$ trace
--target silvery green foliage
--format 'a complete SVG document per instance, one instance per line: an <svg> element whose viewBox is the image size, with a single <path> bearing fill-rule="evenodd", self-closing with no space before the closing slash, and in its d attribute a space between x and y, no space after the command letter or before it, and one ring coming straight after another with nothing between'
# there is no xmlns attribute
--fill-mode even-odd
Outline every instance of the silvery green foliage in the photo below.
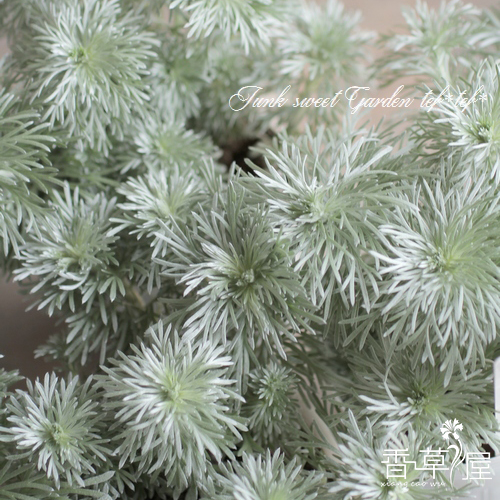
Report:
<svg viewBox="0 0 500 500"><path fill-rule="evenodd" d="M295 89L300 90L304 96L310 96L313 91L321 95L333 95L342 88L341 83L351 81L353 77L358 77L363 70L361 64L366 58L363 48L373 37L370 33L362 31L358 26L361 16L360 12L352 13L345 10L342 4L334 0L328 0L322 5L312 2L303 1L301 8L296 8L293 24L296 31L292 37L289 36L290 30L289 26L283 26L278 38L278 48L281 60L278 62L283 79Z"/></svg>
<svg viewBox="0 0 500 500"><path fill-rule="evenodd" d="M427 122L417 133L418 140L430 150L436 151L436 156L444 155L450 148L457 154L463 153L466 159L462 174L465 178L472 177L476 179L482 175L492 179L497 185L500 181L500 79L499 75L500 65L488 59L484 64L470 74L469 79L453 85L445 92L446 88L436 90L436 96L443 92L445 97L426 117ZM465 102L459 98L461 94L466 99L473 99L473 102Z"/></svg>
<svg viewBox="0 0 500 500"><path fill-rule="evenodd" d="M419 450L425 450L428 445L412 428L408 433L399 436L387 435L383 427L374 424L369 420L357 422L352 411L347 410L347 418L343 430L338 433L341 443L331 460L338 460L337 479L331 486L329 490L336 498L347 500L353 498L364 500L378 499L419 500L427 500L429 496L429 488L422 485L422 473L417 468L423 468L423 454L419 454ZM411 457L415 457L416 464L407 464L406 469L406 478L398 477L387 479L386 465L382 462L388 458L382 454L386 450L406 450ZM435 498L451 500L457 494L448 485L447 477L440 471L436 471L436 483L444 482L445 486L434 486L431 491Z"/></svg>
<svg viewBox="0 0 500 500"><path fill-rule="evenodd" d="M445 383L445 373L428 361L416 363L408 351L397 352L393 357L388 367L384 359L391 348L389 340L371 337L362 351L346 351L348 370L344 373L337 373L332 379L332 385L325 388L329 393L331 404L338 409L338 418L343 418L342 408L348 408L356 414L365 417L387 429L392 434L398 436L408 433L414 427L437 449L442 446L441 435L435 431L452 413L463 425L462 441L465 450L478 453L482 451L482 444L486 442L493 448L498 448L498 425L491 409L493 405L493 388L491 367L467 372L467 405L463 404L462 374L458 369L454 371L448 384Z"/></svg>
<svg viewBox="0 0 500 500"><path fill-rule="evenodd" d="M202 179L193 172L192 168L183 174L176 168L171 171L167 170L156 170L143 177L131 178L119 188L119 192L126 197L126 201L118 206L124 213L119 217L111 219L115 226L109 234L117 233L123 230L128 230L132 236L137 237L136 250L137 258L147 259L151 263L140 282L147 278L148 291L152 292L153 286L161 286L161 272L162 266L153 261L154 258L165 258L170 250L169 246L159 234L165 235L164 224L171 228L175 224L185 223L190 217L197 204L206 202L206 188Z"/></svg>
<svg viewBox="0 0 500 500"><path fill-rule="evenodd" d="M205 60L208 65L208 83L199 94L201 101L201 110L196 115L197 126L202 129L210 131L214 137L218 138L219 143L223 144L229 140L241 139L241 137L252 137L260 130L269 124L261 121L254 109L249 109L247 113L235 113L228 107L228 98L245 85L254 85L248 80L258 62L250 55L243 54L236 40L225 41L221 36L217 36L208 49Z"/></svg>
<svg viewBox="0 0 500 500"><path fill-rule="evenodd" d="M500 10L497 8L491 11L486 11L485 14L487 16L489 23L486 24L483 31L478 37L480 41L481 45L488 46L495 44L498 45L500 42L499 28L500 26Z"/></svg>
<svg viewBox="0 0 500 500"><path fill-rule="evenodd" d="M179 8L189 17L186 26L188 30L188 36L200 37L207 37L216 30L220 30L226 39L230 39L233 35L237 35L246 52L255 46L268 46L271 42L269 33L271 29L280 23L287 11L295 3L282 0L250 0L243 2L236 0L225 1L215 0L170 0L169 5L171 9Z"/></svg>
<svg viewBox="0 0 500 500"><path fill-rule="evenodd" d="M22 380L17 371L7 371L4 369L0 369L0 400L1 404L0 411L0 419L6 411L5 406L5 401L10 393L9 386L21 380ZM0 360L4 356L0 355Z"/></svg>
<svg viewBox="0 0 500 500"><path fill-rule="evenodd" d="M122 171L126 172L131 169L152 170L179 168L183 170L189 170L193 163L198 162L204 158L216 157L216 149L210 140L202 134L198 134L185 127L184 121L175 119L172 115L160 116L155 114L150 116L147 123L137 122L135 127L130 132L130 141L133 145L132 149L127 151L127 155L123 162Z"/></svg>
<svg viewBox="0 0 500 500"><path fill-rule="evenodd" d="M256 369L250 372L249 390L246 396L246 403L241 413L248 418L248 424L255 439L266 445L270 443L279 443L279 439L285 439L293 433L296 416L293 410L296 404L296 394L298 381L291 370L272 361L269 366Z"/></svg>
<svg viewBox="0 0 500 500"><path fill-rule="evenodd" d="M6 460L2 456L0 459L0 483L2 498L10 500L45 500L77 498L84 500L96 499L99 500L110 500L116 497L117 493L112 496L105 491L109 489L107 482L112 476L112 472L108 472L100 475L91 477L84 481L84 486L72 486L65 482L61 484L59 488L54 488L52 482L48 480L45 474L38 472L35 468L28 465L19 466L19 464L10 460Z"/></svg>
<svg viewBox="0 0 500 500"><path fill-rule="evenodd" d="M177 283L183 286L185 299L177 302L177 310L173 316L184 322L186 327L185 336L191 339L213 339L227 344L238 365L238 376L243 377L243 365L248 366L253 350L263 344L269 350L273 350L285 358L282 342L284 336L294 341L295 334L302 329L313 333L309 322L320 319L314 315L314 307L307 298L299 277L290 266L292 257L289 240L275 233L269 219L267 209L260 205L244 205L245 191L230 182L226 193L216 193L210 209L193 215L193 223L171 228L164 224L163 231L156 234L171 250L171 258L157 261L163 266L162 274L176 279Z"/></svg>
<svg viewBox="0 0 500 500"><path fill-rule="evenodd" d="M94 474L98 466L104 462L109 451L105 445L106 440L101 437L102 429L102 420L97 411L98 404L95 400L95 391L90 390L90 379L83 385L78 385L78 378L60 380L54 375L46 374L43 383L39 381L34 384L28 383L28 392L19 393L17 397L12 396L7 408L10 415L7 420L11 423L7 432L12 434L11 439L16 442L17 453L13 459L25 458L36 463L38 469L45 472L48 478L53 478L56 486L60 486L60 476L64 477L70 485L74 482L83 487L84 483L83 475Z"/></svg>
<svg viewBox="0 0 500 500"><path fill-rule="evenodd" d="M264 456L258 456L243 454L241 462L234 461L221 467L221 473L218 477L218 485L215 495L208 498L219 498L223 500L279 500L283 499L294 500L310 500L327 498L326 492L323 488L322 475L315 472L305 472L296 459L286 463L283 455L278 448L273 454L268 450Z"/></svg>
<svg viewBox="0 0 500 500"><path fill-rule="evenodd" d="M275 43L271 49L271 57L257 64L255 70L264 92L271 88L281 91L290 86L287 97L291 97L295 104L304 102L314 95L333 98L339 91L342 95L344 90L356 81L366 81L366 65L369 59L366 47L374 38L374 34L362 30L359 25L360 13L346 11L343 5L335 0L327 0L323 2L312 2L301 0L293 11L289 22L276 27L275 32ZM285 107L266 110L268 115L276 114L283 125L290 130L296 125L300 131L301 120L306 119L309 126L336 123L339 118L338 109L327 107L317 107L313 113L309 113L307 108L295 108ZM343 99L339 99L335 107L342 108L347 102ZM247 84L254 86L255 78Z"/></svg>
<svg viewBox="0 0 500 500"><path fill-rule="evenodd" d="M20 223L24 220L24 224L29 228L36 224L35 214L43 212L43 202L39 195L47 191L47 184L53 182L55 171L47 165L43 163L49 151L49 145L55 140L47 133L47 125L42 123L34 125L39 116L36 111L19 109L18 101L14 95L6 92L0 87L0 240L3 240L3 250L6 255L12 245L17 252L19 243L23 241L19 228Z"/></svg>
<svg viewBox="0 0 500 500"><path fill-rule="evenodd" d="M393 81L403 75L413 75L430 79L442 84L454 82L457 77L464 76L468 69L489 53L495 53L494 42L499 40L484 35L492 29L483 19L482 11L471 3L465 3L459 0L443 1L438 10L431 9L424 1L418 0L415 8L404 7L403 12L410 33L387 36L382 39L391 51L390 55L383 59L378 69L382 69L388 82Z"/></svg>
<svg viewBox="0 0 500 500"><path fill-rule="evenodd" d="M48 0L39 5L35 2L27 7L33 10L25 36L18 37L13 48L13 66L11 70L17 72L17 78L27 83L26 95L42 107L43 119L53 127L57 125L63 127L69 136L76 135L82 140L81 147L88 146L106 152L110 146L107 128L111 131L111 136L121 137L125 128L130 124L132 113L140 113L150 98L143 78L149 74L147 63L156 56L152 50L157 41L149 34L141 29L142 20L131 13L122 15L118 0L80 2L76 0L60 2Z"/></svg>
<svg viewBox="0 0 500 500"><path fill-rule="evenodd" d="M63 196L56 192L53 200L48 204L51 211L41 225L39 232L21 250L21 260L26 262L25 271L18 274L17 279L21 280L31 277L39 277L33 292L43 287L44 297L40 299L39 308L47 307L49 314L66 306L73 312L84 304L89 309L95 300L103 304L105 291L112 302L118 294L125 295L124 283L119 271L114 249L116 237L106 235L110 227L109 219L114 211L115 199L108 200L101 194L87 200L81 198L78 188L72 191L66 183Z"/></svg>
<svg viewBox="0 0 500 500"><path fill-rule="evenodd" d="M443 447L439 426L455 417L463 426L463 451L481 452L485 443L498 452L498 429L492 403L491 364L500 352L496 330L500 326L499 127L499 14L453 0L434 11L421 1L405 14L408 32L380 38L385 52L372 67L367 56L371 35L360 29L359 17L334 0L320 3L265 0L15 0L0 3L0 28L8 37L11 53L0 66L0 265L32 293L32 304L59 319L59 329L36 353L58 363L61 371L22 388L18 373L0 369L0 500L196 500L200 498L236 500L424 500L430 491L416 484L430 474L409 468L407 478L388 485L383 449L408 449L417 458L426 447ZM368 71L383 84L408 75L421 79L421 90L471 96L481 87L485 97L466 107L451 98L416 114L371 128L345 111L346 100L333 108L252 107L234 113L227 101L244 86L259 86L266 98L290 86L288 98L331 97L351 85L370 85ZM457 493L444 473L438 473L445 485L431 490L436 500L450 499Z"/></svg>
<svg viewBox="0 0 500 500"><path fill-rule="evenodd" d="M432 188L426 183L415 191L415 203L421 206L420 212L408 214L396 209L386 223L379 228L384 237L386 249L383 253L373 252L380 263L380 272L384 279L379 282L373 308L380 313L359 318L361 325L357 331L366 337L373 325L389 337L396 348L415 346L422 362L428 359L434 364L436 350L440 368L445 374L444 383L448 383L456 365L466 374L465 366L470 365L472 370L484 356L485 347L496 339L496 328L500 323L498 298L500 290L499 245L497 240L499 219L498 198L493 192L483 188L484 183L480 178L475 185L460 189L447 190L438 183Z"/></svg>
<svg viewBox="0 0 500 500"><path fill-rule="evenodd" d="M110 450L107 445L108 439L103 438L104 429L102 416L97 411L98 405L95 388L91 387L90 377L84 384L79 383L78 377L61 380L56 375L47 373L43 381L27 382L28 391L17 390L15 394L11 393L3 411L4 415L0 423L0 439L3 443L0 458L0 490L3 498L15 500L36 500L54 498L68 498L72 495L80 495L84 498L95 498L101 500L110 500L118 495L118 491L107 484L114 475L111 469ZM8 375L7 383L16 382L16 376L12 373Z"/></svg>
<svg viewBox="0 0 500 500"><path fill-rule="evenodd" d="M308 286L308 293L316 305L325 307L325 314L329 313L329 306L334 295L341 297L344 303L353 305L356 298L356 290L360 290L365 306L369 309L371 302L367 295L370 284L376 288L376 269L366 256L368 248L373 250L381 245L380 223L385 220L387 211L397 205L404 207L410 205L392 195L398 190L400 177L392 162L385 160L392 147L381 145L375 134L366 135L361 131L345 137L337 137L329 131L320 130L316 135L306 134L291 144L284 140L277 149L265 151L267 169L255 169L260 180L249 179L248 185L270 206L270 215L284 236L290 239L294 256L294 270L301 271Z"/></svg>
<svg viewBox="0 0 500 500"><path fill-rule="evenodd" d="M92 194L77 188L73 189L66 182L62 192L53 192L53 199L47 202L47 214L39 220L39 230L30 235L20 250L19 260L25 263L24 267L16 270L16 280L23 280L23 286L30 288L31 293L41 291L35 304L40 309L46 309L49 315L62 313L68 329L57 349L67 362L84 364L92 353L98 353L103 361L107 352L111 353L118 348L124 348L127 337L129 342L134 338L133 329L145 318L149 321L148 305L131 282L135 273L141 271L134 262L130 262L131 252L126 252L117 243L119 238L112 233L111 217L116 213L116 198L107 198L103 192ZM56 353L54 343L48 351L40 351Z"/></svg>
<svg viewBox="0 0 500 500"><path fill-rule="evenodd" d="M207 341L193 348L189 342L179 337L178 333L160 322L157 326L148 330L149 342L138 347L132 346L133 354L128 356L120 352L120 359L111 360L111 367L104 367L105 375L99 377L99 383L104 391L105 409L116 414L116 452L120 457L120 467L129 462L136 463L138 472L156 476L164 474L172 490L182 491L193 481L201 481L206 474L209 453L218 462L225 456L232 457L235 438L241 438L240 432L246 429L238 417L232 416L231 407L241 397L228 387L234 383L224 376L232 360L223 354L223 349Z"/></svg>
<svg viewBox="0 0 500 500"><path fill-rule="evenodd" d="M187 39L182 29L174 25L167 30L159 32L161 46L157 49L158 55L151 67L151 84L157 90L152 96L152 104L162 111L178 116L187 117L196 116L203 102L201 95L211 81L211 67L206 57L209 49L203 41L195 42L191 39Z"/></svg>

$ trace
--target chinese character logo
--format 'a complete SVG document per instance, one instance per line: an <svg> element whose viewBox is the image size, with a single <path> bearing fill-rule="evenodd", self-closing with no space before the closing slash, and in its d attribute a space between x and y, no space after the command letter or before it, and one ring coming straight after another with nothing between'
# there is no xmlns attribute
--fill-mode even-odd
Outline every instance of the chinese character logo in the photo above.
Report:
<svg viewBox="0 0 500 500"><path fill-rule="evenodd" d="M384 455L388 459L381 462L386 464L386 472L387 478L401 478L406 479L407 471L407 465L413 462L407 462L406 457L410 456L407 449L401 450L388 449L384 451Z"/></svg>
<svg viewBox="0 0 500 500"><path fill-rule="evenodd" d="M463 425L456 419L452 420L447 420L443 425L440 430L442 434L443 440L450 441L451 435L459 445L451 444L448 446L448 450L455 450L455 455L452 462L450 469L450 477L453 477L454 470L457 466L462 460L463 446L458 431L463 431Z"/></svg>
<svg viewBox="0 0 500 500"><path fill-rule="evenodd" d="M427 449L418 451L423 457L423 466L418 467L422 461L412 460L408 448L400 450L394 449L385 449L383 455L387 459L381 462L386 465L386 475L387 479L405 480L407 475L407 468L411 467L414 471L427 471L434 481L438 472L449 471L451 481L453 481L454 472L459 464L465 462L466 476L461 479L480 481L486 479L492 479L490 468L490 452L469 452L465 453L460 434L463 430L463 425L456 419L445 421L440 430L444 441L451 444L445 449ZM446 464L447 454L452 461L449 468ZM428 483L431 487L437 483Z"/></svg>

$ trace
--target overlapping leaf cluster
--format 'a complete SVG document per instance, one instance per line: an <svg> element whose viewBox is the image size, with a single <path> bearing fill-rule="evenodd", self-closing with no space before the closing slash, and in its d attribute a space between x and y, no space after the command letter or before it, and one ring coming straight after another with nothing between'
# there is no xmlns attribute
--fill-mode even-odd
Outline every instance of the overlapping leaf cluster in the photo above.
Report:
<svg viewBox="0 0 500 500"><path fill-rule="evenodd" d="M447 421L460 421L462 452L499 451L499 432L493 409L492 362L499 353L500 301L500 159L499 15L452 0L435 12L422 2L405 14L409 32L380 38L386 53L372 66L383 83L417 75L425 93L450 93L431 110L418 111L403 124L365 125L342 108L247 107L233 112L227 101L243 87L258 85L268 97L290 85L289 95L326 97L369 76L367 43L374 36L359 29L359 18L337 2L262 0L18 0L0 2L0 25L12 48L0 71L0 263L33 297L32 304L58 319L57 332L36 352L56 362L59 370L25 386L16 372L0 371L0 500L146 499L309 500L326 498L366 500L429 499L420 450L444 448L439 429ZM414 455L405 483L400 478L388 484L383 451L403 449ZM438 471L434 498L447 499L458 494L445 473ZM466 107L457 96L478 97Z"/></svg>

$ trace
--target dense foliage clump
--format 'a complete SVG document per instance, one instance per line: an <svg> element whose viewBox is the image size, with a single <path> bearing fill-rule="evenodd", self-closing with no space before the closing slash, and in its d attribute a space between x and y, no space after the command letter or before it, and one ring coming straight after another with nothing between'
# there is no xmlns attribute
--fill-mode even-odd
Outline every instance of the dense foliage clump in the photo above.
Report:
<svg viewBox="0 0 500 500"><path fill-rule="evenodd" d="M372 62L369 47L377 37L360 29L359 18L337 2L266 0L0 0L0 27L11 47L0 68L0 266L33 296L32 304L59 320L60 330L36 351L56 364L58 371L24 385L17 372L0 371L0 500L90 499L365 500L419 500L431 497L422 482L435 475L434 499L451 499L458 493L448 472L425 469L421 450L447 447L439 431L446 422L457 421L445 440L460 439L460 453L499 452L499 432L493 409L492 362L499 353L500 301L500 64L500 16L454 0L435 11L422 2L405 11L408 32L377 38L382 55ZM376 126L361 121L343 91L377 81L389 85L408 75L418 80L420 96L446 94L432 109L387 110L388 120ZM404 449L414 458L405 475L388 481L384 452ZM285 106L253 106L249 99L256 87L267 100L286 90ZM332 106L292 107L311 98L337 100ZM243 107L239 112L229 105L235 97ZM476 98L466 106L458 97Z"/></svg>

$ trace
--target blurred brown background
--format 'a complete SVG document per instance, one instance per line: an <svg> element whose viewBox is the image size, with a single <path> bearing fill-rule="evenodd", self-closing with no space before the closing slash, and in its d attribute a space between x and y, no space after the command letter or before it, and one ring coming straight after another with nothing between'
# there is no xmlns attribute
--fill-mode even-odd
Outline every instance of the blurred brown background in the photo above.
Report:
<svg viewBox="0 0 500 500"><path fill-rule="evenodd" d="M53 321L44 314L36 311L25 312L30 301L19 295L17 285L7 281L6 277L0 275L0 353L6 357L0 360L0 366L9 369L18 368L23 375L32 378L47 372L47 365L41 360L35 360L33 354L35 348L45 340L53 332L55 327ZM415 4L415 0L344 0L344 4L348 10L359 10L363 13L362 28L375 31L380 33L395 29L404 22L401 13L401 7L405 5L411 6ZM500 6L500 2L496 0L472 0L473 4L481 7ZM7 47L5 40L0 40L0 56L6 53ZM428 0L428 4L433 7L439 7L440 0Z"/></svg>

